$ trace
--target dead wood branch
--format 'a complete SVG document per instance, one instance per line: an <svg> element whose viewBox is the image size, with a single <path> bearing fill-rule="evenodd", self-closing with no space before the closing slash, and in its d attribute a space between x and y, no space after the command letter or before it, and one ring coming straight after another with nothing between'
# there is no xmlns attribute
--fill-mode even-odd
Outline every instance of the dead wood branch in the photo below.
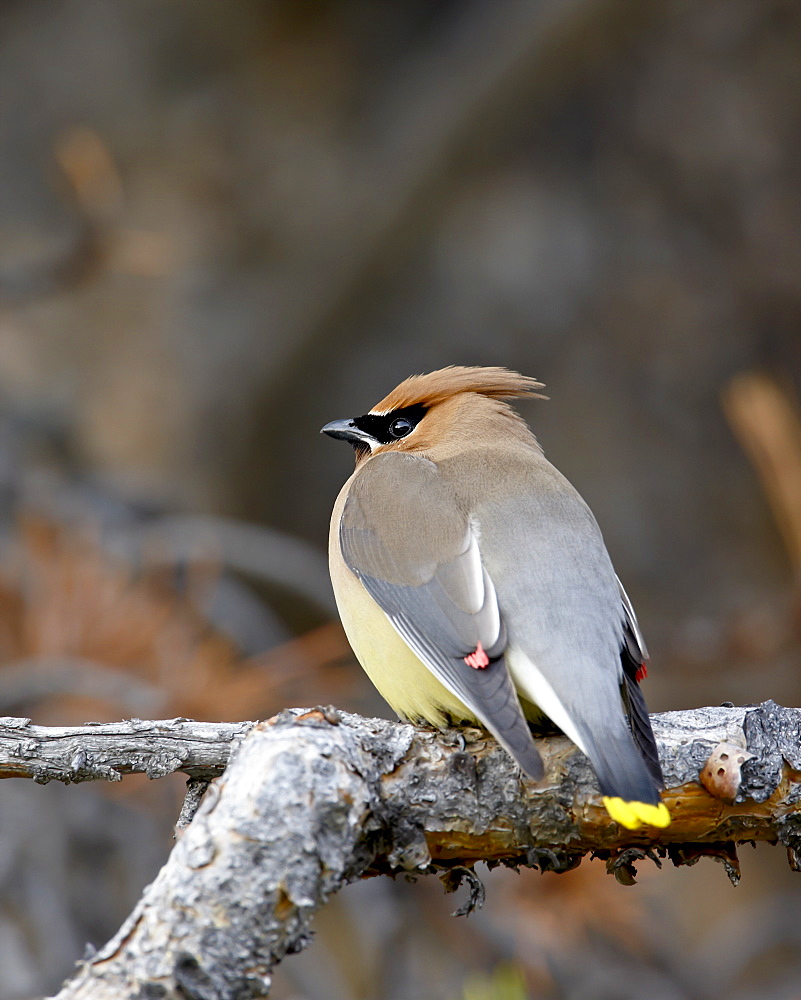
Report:
<svg viewBox="0 0 801 1000"><path fill-rule="evenodd" d="M191 778L212 778L222 773L236 744L252 727L252 723L209 723L178 719L159 721L128 720L124 722L93 724L77 727L47 727L32 725L30 719L0 717L0 778L17 777L31 778L40 783L56 780L67 783L91 780L119 781L124 774L143 773L152 778L163 777L175 771L186 773Z"/></svg>
<svg viewBox="0 0 801 1000"><path fill-rule="evenodd" d="M477 860L561 871L575 866L587 852L602 857L621 882L631 881L634 861L667 854L676 864L691 863L707 853L724 863L736 877L736 842L762 840L784 843L796 869L801 841L801 711L768 703L752 708L708 708L654 716L654 727L664 765L673 824L664 832L626 831L611 822L601 806L595 782L586 760L565 737L540 740L548 776L539 786L524 778L504 752L477 730L466 731L467 744L408 726L320 709L289 711L251 728L224 774L215 780L171 856L115 938L85 963L57 997L61 1000L126 998L255 997L267 995L272 967L308 942L310 921L318 908L344 884L369 874L446 870L452 885L465 875L476 893L481 885L470 870ZM203 767L223 766L237 732L200 723L140 723L138 733L127 724L70 731L73 751L97 752L96 733L104 729L109 744L137 759L127 770L144 770L150 739L155 745L177 727L189 747L194 726L207 750L214 743L219 757L205 756ZM721 742L754 754L743 763L740 789L729 806L698 784L699 771ZM174 750L175 769L195 772L198 766ZM20 725L11 733L33 730L41 741L46 729Z"/></svg>

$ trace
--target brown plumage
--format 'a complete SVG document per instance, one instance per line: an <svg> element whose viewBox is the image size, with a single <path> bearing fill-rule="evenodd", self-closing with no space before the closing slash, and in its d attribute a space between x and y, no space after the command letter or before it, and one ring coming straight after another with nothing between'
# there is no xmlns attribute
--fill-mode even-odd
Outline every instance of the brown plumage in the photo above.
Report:
<svg viewBox="0 0 801 1000"><path fill-rule="evenodd" d="M475 393L497 399L531 396L538 398L547 398L536 392L545 386L535 379L501 367L484 367L451 366L430 373L414 375L407 378L371 409L372 413L382 414L420 403L433 407L447 399L463 393Z"/></svg>
<svg viewBox="0 0 801 1000"><path fill-rule="evenodd" d="M483 723L532 778L542 776L542 765L525 721L545 713L591 758L611 815L626 825L664 825L670 820L659 800L661 773L648 717L631 663L646 657L632 609L617 580L594 517L573 488L545 458L531 431L504 399L538 394L539 381L504 369L455 367L407 379L364 416L329 423L323 431L351 442L357 450L357 468L340 493L331 521L330 554L332 580L343 623L358 659L386 699L402 717L439 726L466 721ZM624 700L636 723L632 731L624 713Z"/></svg>

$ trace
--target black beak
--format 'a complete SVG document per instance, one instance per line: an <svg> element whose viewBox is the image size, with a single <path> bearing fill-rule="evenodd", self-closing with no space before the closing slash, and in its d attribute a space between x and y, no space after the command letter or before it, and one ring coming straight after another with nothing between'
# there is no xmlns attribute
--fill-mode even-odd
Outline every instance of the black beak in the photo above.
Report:
<svg viewBox="0 0 801 1000"><path fill-rule="evenodd" d="M335 438L345 440L354 445L375 444L375 439L356 425L354 418L348 418L331 421L322 428L320 432Z"/></svg>

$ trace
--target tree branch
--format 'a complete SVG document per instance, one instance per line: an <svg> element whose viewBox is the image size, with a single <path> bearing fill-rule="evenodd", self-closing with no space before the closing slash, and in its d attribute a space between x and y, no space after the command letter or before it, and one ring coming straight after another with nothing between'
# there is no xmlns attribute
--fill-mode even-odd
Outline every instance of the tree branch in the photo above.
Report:
<svg viewBox="0 0 801 1000"><path fill-rule="evenodd" d="M538 786L522 776L509 757L479 730L467 730L462 740L398 724L339 713L332 709L292 710L251 728L224 774L212 783L193 821L119 933L64 986L57 1000L142 998L247 998L267 995L271 970L285 956L306 946L313 913L344 884L367 875L404 871L445 871L446 885L454 889L465 876L476 899L482 887L471 869L477 860L561 871L574 867L587 852L602 858L621 882L632 882L634 861L668 855L677 864L692 863L706 853L724 862L732 878L737 876L736 842L760 840L784 843L796 870L801 856L801 711L768 703L752 708L719 707L664 714L652 718L668 785L666 799L674 821L665 831L624 831L609 819L600 803L594 777L584 756L563 736L539 740L547 776ZM98 778L104 768L160 774L171 769L207 774L222 766L247 725L224 727L176 720L166 723L129 723L58 731L21 724L2 731L0 747L28 732L44 753L39 778L81 779L82 768L69 764L84 746ZM726 804L698 784L699 773L717 747L707 784L714 790L720 762L734 757L744 747L741 781L720 786L735 802ZM21 774L19 750L0 770Z"/></svg>
<svg viewBox="0 0 801 1000"><path fill-rule="evenodd" d="M236 745L252 727L253 723L210 723L179 719L160 721L131 720L115 723L90 724L78 727L46 727L33 725L27 718L0 717L0 778L17 777L32 778L42 785L54 779L66 783L94 780L120 781L124 774L143 773L152 778L159 778L175 771L184 772L192 778L212 778L222 773Z"/></svg>

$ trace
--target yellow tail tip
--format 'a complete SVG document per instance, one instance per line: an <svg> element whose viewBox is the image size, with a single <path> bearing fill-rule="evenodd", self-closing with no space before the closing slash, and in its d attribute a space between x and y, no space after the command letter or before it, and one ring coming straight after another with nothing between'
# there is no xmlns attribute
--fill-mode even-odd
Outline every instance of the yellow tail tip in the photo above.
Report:
<svg viewBox="0 0 801 1000"><path fill-rule="evenodd" d="M635 829L643 825L665 828L671 823L671 817L663 802L656 805L635 801L626 801L619 797L611 797L605 796L602 800L605 807L611 818L622 826L628 829Z"/></svg>

